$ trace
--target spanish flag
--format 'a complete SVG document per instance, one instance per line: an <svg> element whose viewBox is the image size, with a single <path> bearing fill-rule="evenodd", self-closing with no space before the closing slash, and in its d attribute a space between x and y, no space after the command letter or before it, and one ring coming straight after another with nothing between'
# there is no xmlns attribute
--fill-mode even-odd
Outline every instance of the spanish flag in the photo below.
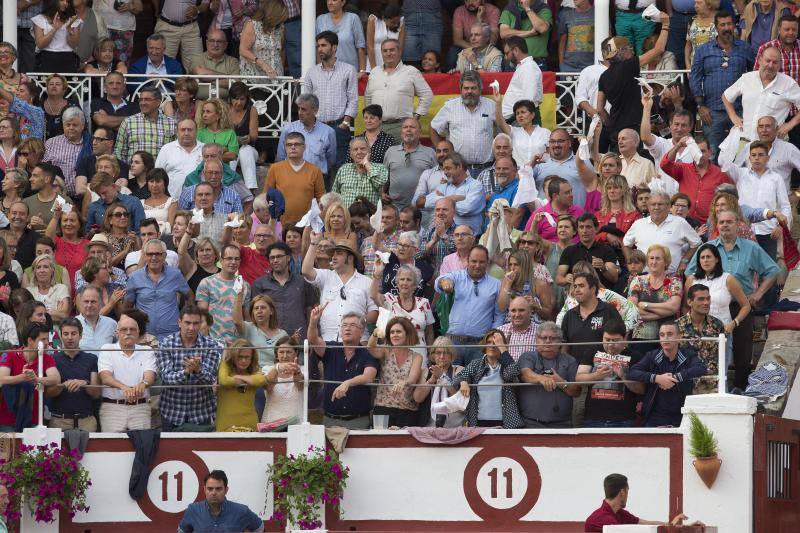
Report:
<svg viewBox="0 0 800 533"><path fill-rule="evenodd" d="M451 74L427 74L423 75L433 92L433 99L428 114L421 118L423 139L428 139L430 122L448 99L460 97L459 83L460 73ZM556 128L556 112L557 100L555 90L555 72L543 72L543 100L539 108L541 125L551 130ZM500 72L496 73L480 73L483 80L483 94L491 97L492 91L490 84L496 80L499 84L501 94L505 94L513 74L512 72ZM366 78L359 81L359 112L356 118L356 132L360 134L364 130L361 112L364 106L364 96L367 80Z"/></svg>

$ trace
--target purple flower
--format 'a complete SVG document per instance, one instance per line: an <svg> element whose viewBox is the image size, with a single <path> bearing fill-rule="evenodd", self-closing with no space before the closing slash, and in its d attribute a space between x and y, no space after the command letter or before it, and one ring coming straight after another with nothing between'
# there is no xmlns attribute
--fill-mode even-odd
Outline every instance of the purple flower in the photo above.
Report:
<svg viewBox="0 0 800 533"><path fill-rule="evenodd" d="M308 504L314 504L315 500L313 496L311 495L309 495L306 500Z"/></svg>

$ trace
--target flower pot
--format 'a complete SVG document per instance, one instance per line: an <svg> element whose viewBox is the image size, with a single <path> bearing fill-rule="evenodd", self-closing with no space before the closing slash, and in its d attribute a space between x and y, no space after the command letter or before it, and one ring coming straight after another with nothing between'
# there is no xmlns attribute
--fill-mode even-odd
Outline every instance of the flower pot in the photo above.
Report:
<svg viewBox="0 0 800 533"><path fill-rule="evenodd" d="M697 457L692 463L699 476L706 486L711 489L716 479L721 466L722 461L715 455L708 457Z"/></svg>

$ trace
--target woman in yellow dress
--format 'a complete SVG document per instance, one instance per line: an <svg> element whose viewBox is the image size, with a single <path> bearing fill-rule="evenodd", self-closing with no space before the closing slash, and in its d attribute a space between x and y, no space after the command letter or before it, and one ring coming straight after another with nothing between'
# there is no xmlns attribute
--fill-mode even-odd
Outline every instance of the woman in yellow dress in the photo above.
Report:
<svg viewBox="0 0 800 533"><path fill-rule="evenodd" d="M259 366L256 351L250 346L250 342L246 339L237 339L225 350L223 360L219 367L218 378L219 387L216 423L216 431L255 431L258 421L254 402L256 391L266 385L266 379Z"/></svg>

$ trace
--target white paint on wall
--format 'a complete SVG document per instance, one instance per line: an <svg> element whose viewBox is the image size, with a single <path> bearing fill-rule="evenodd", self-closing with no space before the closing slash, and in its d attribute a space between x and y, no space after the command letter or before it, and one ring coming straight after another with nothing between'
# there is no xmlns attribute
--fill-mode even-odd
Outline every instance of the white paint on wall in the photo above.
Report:
<svg viewBox="0 0 800 533"><path fill-rule="evenodd" d="M272 515L273 509L272 487L267 491L267 467L273 463L273 453L268 451L198 451L194 453L201 458L210 470L217 469L224 470L229 480L229 486L228 499L247 505L254 512L262 518L267 519Z"/></svg>
<svg viewBox="0 0 800 533"><path fill-rule="evenodd" d="M87 504L90 508L89 513L78 513L72 520L77 523L100 522L148 522L149 518L143 512L136 501L130 498L128 491L131 469L135 455L134 452L94 452L85 454L82 460L83 466L89 471L89 475L92 485L87 492Z"/></svg>

